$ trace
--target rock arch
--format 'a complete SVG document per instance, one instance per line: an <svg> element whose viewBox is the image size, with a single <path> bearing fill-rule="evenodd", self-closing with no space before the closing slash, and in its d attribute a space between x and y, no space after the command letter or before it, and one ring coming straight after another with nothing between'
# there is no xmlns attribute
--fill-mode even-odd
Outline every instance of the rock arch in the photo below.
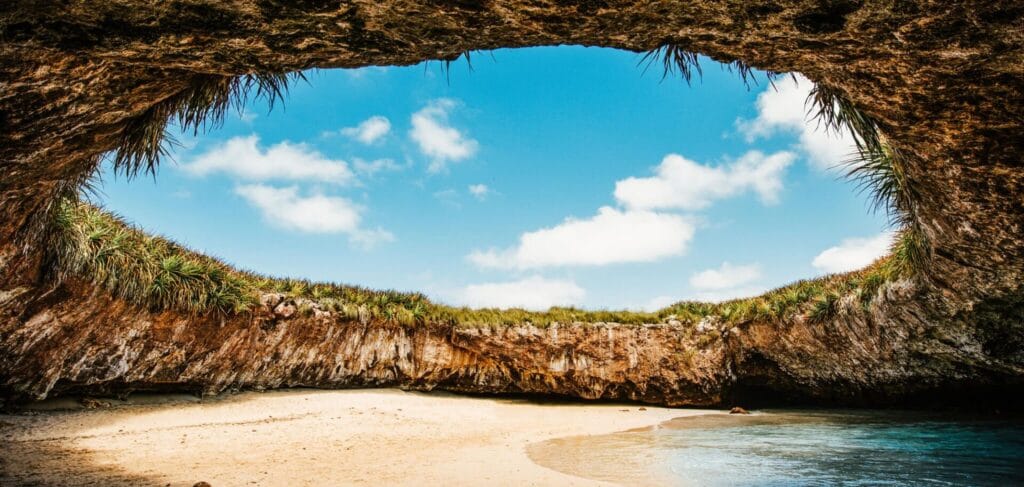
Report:
<svg viewBox="0 0 1024 487"><path fill-rule="evenodd" d="M0 5L0 223L0 384L7 397L38 397L50 391L145 387L200 388L389 384L484 391L545 392L593 397L621 397L674 404L712 404L738 394L859 403L889 403L972 388L1017 396L1024 381L1024 171L1020 162L1024 149L1024 7L1012 0L937 2L906 0L676 1L522 0L370 0L103 2L16 0ZM906 171L918 194L916 218L932 245L933 263L925 275L889 290L885 302L864 313L836 318L819 327L804 323L753 323L694 363L674 359L670 325L632 328L608 324L606 345L596 341L594 328L574 324L554 338L539 330L519 327L498 332L441 329L410 331L364 324L337 330L310 322L257 332L246 319L148 312L115 300L80 282L51 283L41 272L42 240L32 231L60 195L77 190L132 122L200 77L331 67L411 64L428 59L452 59L469 50L577 43L646 52L667 42L728 62L735 61L778 72L797 71L838 92L876 121L890 144L906 156ZM310 329L360 342L376 333L396 350L366 363L339 358L352 350L320 343ZM640 356L639 366L622 366L624 355ZM281 362L279 368L265 364L268 354ZM300 360L300 354L318 355L322 360Z"/></svg>

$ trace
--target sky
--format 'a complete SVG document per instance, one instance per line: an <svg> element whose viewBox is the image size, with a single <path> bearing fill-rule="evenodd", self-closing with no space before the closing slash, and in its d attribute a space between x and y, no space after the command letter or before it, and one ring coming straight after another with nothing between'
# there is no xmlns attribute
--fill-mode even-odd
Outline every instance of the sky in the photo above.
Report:
<svg viewBox="0 0 1024 487"><path fill-rule="evenodd" d="M828 133L806 114L804 101L813 84L799 75L747 87L738 75L703 57L703 77L689 84L677 76L663 79L659 64L645 69L637 54L609 49L565 46L473 53L472 64L454 62L446 73L437 62L413 66L309 71L272 110L257 99L207 134L177 133L178 145L156 175L128 180L105 167L97 202L137 225L239 267L266 274L424 293L439 302L477 307L523 307L540 310L554 305L601 309L653 310L683 299L718 300L753 295L798 279L860 268L885 253L893 235L884 215L871 214L865 197L844 177L841 164L853 151L849 135Z"/></svg>

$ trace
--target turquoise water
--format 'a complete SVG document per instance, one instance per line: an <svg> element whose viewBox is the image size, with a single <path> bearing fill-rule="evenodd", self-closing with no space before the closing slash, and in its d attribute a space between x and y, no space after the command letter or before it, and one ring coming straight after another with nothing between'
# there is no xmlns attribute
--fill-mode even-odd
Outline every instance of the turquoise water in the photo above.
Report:
<svg viewBox="0 0 1024 487"><path fill-rule="evenodd" d="M815 486L942 485L1003 486L1024 485L1024 421L982 419L889 412L777 412L747 416L720 415L680 418L653 429L595 437L555 440L545 449L530 453L536 461L539 455L559 456L558 451L580 450L543 464L567 473L629 485L774 486L806 485Z"/></svg>
<svg viewBox="0 0 1024 487"><path fill-rule="evenodd" d="M705 485L991 485L995 486L1024 485L1024 421L967 420L886 413L805 414L766 420L755 417L736 425L687 426L685 420L676 420L676 424L649 432L659 438L658 447L670 450L668 471L682 483L697 478Z"/></svg>

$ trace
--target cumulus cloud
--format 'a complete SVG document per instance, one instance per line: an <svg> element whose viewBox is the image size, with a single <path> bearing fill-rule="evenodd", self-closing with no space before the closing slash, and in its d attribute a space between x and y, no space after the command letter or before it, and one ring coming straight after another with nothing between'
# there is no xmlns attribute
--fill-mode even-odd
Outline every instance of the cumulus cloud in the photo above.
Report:
<svg viewBox="0 0 1024 487"><path fill-rule="evenodd" d="M756 264L744 265L735 265L725 262L717 268L707 269L693 274L688 281L694 289L705 291L719 291L737 287L751 283L761 277L760 267Z"/></svg>
<svg viewBox="0 0 1024 487"><path fill-rule="evenodd" d="M478 142L449 124L449 114L458 104L452 99L436 99L411 116L412 129L409 134L412 139L418 146L422 153L432 159L427 169L431 172L438 172L444 170L449 162L458 161L468 158L475 154L478 148Z"/></svg>
<svg viewBox="0 0 1024 487"><path fill-rule="evenodd" d="M203 176L214 173L223 173L241 179L253 181L287 180L296 181L306 180L337 184L352 184L355 180L355 176L345 161L328 158L304 144L296 144L285 141L273 145L266 149L260 148L258 135L251 135L243 137L234 137L202 154L182 166L185 171L196 176Z"/></svg>
<svg viewBox="0 0 1024 487"><path fill-rule="evenodd" d="M479 200L484 200L490 192L490 188L484 184L474 184L467 187L470 194Z"/></svg>
<svg viewBox="0 0 1024 487"><path fill-rule="evenodd" d="M368 145L376 142L388 134L391 129L391 123L386 117L380 116L372 116L356 126L341 129L341 133L362 143Z"/></svg>
<svg viewBox="0 0 1024 487"><path fill-rule="evenodd" d="M769 87L759 95L756 103L759 115L753 120L739 120L737 126L750 142L762 137L768 137L780 132L798 134L798 148L805 153L813 166L822 169L830 169L840 164L850 157L856 150L853 137L847 129L838 133L828 131L807 113L806 100L813 86L812 82L803 76L797 75L795 80L787 78L775 82L775 88Z"/></svg>
<svg viewBox="0 0 1024 487"><path fill-rule="evenodd" d="M514 281L473 284L462 289L455 295L455 300L462 305L479 308L521 308L538 311L542 311L554 306L566 306L579 304L585 298L586 292L574 282L569 280L548 279L538 276L534 276Z"/></svg>
<svg viewBox="0 0 1024 487"><path fill-rule="evenodd" d="M844 239L839 245L828 248L819 254L813 259L812 264L815 268L828 273L837 273L855 270L865 267L888 252L895 236L894 232L888 231L872 237Z"/></svg>
<svg viewBox="0 0 1024 487"><path fill-rule="evenodd" d="M759 151L749 151L737 160L720 166L703 165L676 154L668 154L655 170L655 176L643 178L632 177L616 182L614 194L616 199L625 206L632 209L672 209L697 210L709 206L713 201L737 195L751 190L766 204L776 203L783 184L782 179L784 171L796 157L789 152L779 152L767 155Z"/></svg>
<svg viewBox="0 0 1024 487"><path fill-rule="evenodd" d="M556 226L522 234L517 246L503 250L474 251L467 258L480 267L514 269L528 269L557 266L595 266L628 262L650 262L660 258L682 254L694 234L695 227L692 222L683 216L645 211L620 210L607 206L599 209L597 215L587 219L568 218L562 223Z"/></svg>
<svg viewBox="0 0 1024 487"><path fill-rule="evenodd" d="M361 214L362 208L345 198L316 194L305 196L300 195L298 188L294 186L280 188L261 184L237 186L234 192L259 211L268 224L286 230L323 234L340 233L347 234L354 245L365 248L369 248L379 243L393 241L394 237L391 233L381 229L368 230L360 228Z"/></svg>
<svg viewBox="0 0 1024 487"><path fill-rule="evenodd" d="M723 262L719 267L707 269L692 274L689 280L689 285L696 291L688 298L701 301L718 302L761 294L768 289L763 285L758 283L762 276L760 266L756 264L734 265L728 262Z"/></svg>
<svg viewBox="0 0 1024 487"><path fill-rule="evenodd" d="M298 188L294 186L281 188L259 184L237 186L235 192L259 210L270 224L281 228L313 233L342 233L355 231L358 227L360 220L359 207L345 198L317 194L305 197L299 195Z"/></svg>

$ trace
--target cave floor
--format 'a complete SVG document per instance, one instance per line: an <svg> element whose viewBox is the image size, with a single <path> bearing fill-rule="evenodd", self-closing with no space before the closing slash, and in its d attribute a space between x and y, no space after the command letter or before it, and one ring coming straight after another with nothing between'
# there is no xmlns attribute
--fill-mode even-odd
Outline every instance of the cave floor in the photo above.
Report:
<svg viewBox="0 0 1024 487"><path fill-rule="evenodd" d="M17 413L0 415L0 434L7 446L0 451L0 485L155 485L190 486L201 481L218 485L432 485L436 484L541 485L601 485L592 481L566 475L534 464L526 454L526 445L558 437L602 434L659 424L673 418L717 412L606 403L534 402L518 399L465 397L444 393L418 393L395 390L355 390L339 391L291 390L260 393L245 393L202 400L185 396L134 396L126 402L102 401L87 410L71 399L49 401Z"/></svg>

